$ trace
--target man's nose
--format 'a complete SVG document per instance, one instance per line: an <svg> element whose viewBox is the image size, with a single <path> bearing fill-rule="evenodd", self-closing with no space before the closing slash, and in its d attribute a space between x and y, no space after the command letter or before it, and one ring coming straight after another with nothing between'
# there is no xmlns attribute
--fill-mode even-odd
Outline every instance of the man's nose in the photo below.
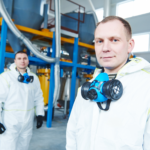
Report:
<svg viewBox="0 0 150 150"><path fill-rule="evenodd" d="M21 62L24 62L24 59L21 59Z"/></svg>
<svg viewBox="0 0 150 150"><path fill-rule="evenodd" d="M109 52L110 50L110 45L109 41L104 41L103 44L102 51L105 52Z"/></svg>

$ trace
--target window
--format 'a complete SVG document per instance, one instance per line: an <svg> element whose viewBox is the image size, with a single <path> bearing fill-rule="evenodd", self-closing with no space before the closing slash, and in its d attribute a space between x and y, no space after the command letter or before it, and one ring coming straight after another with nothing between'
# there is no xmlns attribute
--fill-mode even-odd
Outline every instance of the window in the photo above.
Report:
<svg viewBox="0 0 150 150"><path fill-rule="evenodd" d="M122 2L117 4L116 15L122 17L122 18L126 18L139 15L143 14L148 13L150 12L150 7L149 9L150 4L150 0L128 0L124 2Z"/></svg>
<svg viewBox="0 0 150 150"><path fill-rule="evenodd" d="M103 19L103 8L99 8L101 9L96 9L96 13L98 20L98 21L102 21Z"/></svg>
<svg viewBox="0 0 150 150"><path fill-rule="evenodd" d="M135 40L135 46L132 52L139 52L148 51L149 49L149 34L142 34L138 35L133 35L133 39Z"/></svg>

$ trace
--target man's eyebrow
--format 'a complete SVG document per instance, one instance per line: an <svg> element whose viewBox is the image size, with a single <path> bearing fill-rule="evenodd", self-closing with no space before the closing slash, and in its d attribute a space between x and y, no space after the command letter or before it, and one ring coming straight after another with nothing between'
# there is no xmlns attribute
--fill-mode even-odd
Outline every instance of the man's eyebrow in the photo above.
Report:
<svg viewBox="0 0 150 150"><path fill-rule="evenodd" d="M121 39L121 37L117 36L111 36L107 38L110 38L108 39L114 38ZM101 39L105 39L101 37L96 37L94 40Z"/></svg>
<svg viewBox="0 0 150 150"><path fill-rule="evenodd" d="M93 40L102 39L104 38L97 37Z"/></svg>
<svg viewBox="0 0 150 150"><path fill-rule="evenodd" d="M98 38L94 38L93 42L94 44L96 40L102 40L102 38L100 38L96 37Z"/></svg>
<svg viewBox="0 0 150 150"><path fill-rule="evenodd" d="M109 37L109 39L113 38L112 39L114 38L121 39L121 37L117 36L113 36Z"/></svg>

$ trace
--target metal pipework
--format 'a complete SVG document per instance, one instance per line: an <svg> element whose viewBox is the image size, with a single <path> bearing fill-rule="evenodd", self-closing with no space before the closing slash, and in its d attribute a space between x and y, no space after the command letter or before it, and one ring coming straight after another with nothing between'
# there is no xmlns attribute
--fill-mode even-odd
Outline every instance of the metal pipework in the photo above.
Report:
<svg viewBox="0 0 150 150"><path fill-rule="evenodd" d="M60 28L61 28L60 7L60 0L55 0L55 35L56 41L55 39L56 43L56 52L55 56L56 60L54 72L55 80L55 88L53 101L54 107L58 99L59 95L58 93L60 92L60 66L59 64L60 58L61 42L60 43L61 32L60 34L61 30Z"/></svg>
<svg viewBox="0 0 150 150"><path fill-rule="evenodd" d="M110 15L110 0L105 0L104 13L104 18Z"/></svg>
<svg viewBox="0 0 150 150"><path fill-rule="evenodd" d="M98 20L98 18L96 14L95 8L92 2L92 0L89 0L89 2L93 11L93 13L96 25L99 21Z"/></svg>
<svg viewBox="0 0 150 150"><path fill-rule="evenodd" d="M27 47L27 48L31 50L33 54L34 54L39 58L49 63L51 63L55 62L55 58L51 58L43 55L38 51L36 49L32 44L29 39L25 37L16 27L12 21L12 20L9 15L4 5L3 0L0 0L0 12L3 18L7 24L10 30L15 34L17 38L21 40Z"/></svg>

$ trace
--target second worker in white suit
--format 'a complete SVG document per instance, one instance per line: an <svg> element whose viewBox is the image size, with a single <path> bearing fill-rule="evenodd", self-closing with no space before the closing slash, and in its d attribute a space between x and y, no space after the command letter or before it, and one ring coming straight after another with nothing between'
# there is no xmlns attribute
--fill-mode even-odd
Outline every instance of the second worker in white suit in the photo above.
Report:
<svg viewBox="0 0 150 150"><path fill-rule="evenodd" d="M40 87L40 83L38 77L33 73L29 71L31 70L27 67L29 63L28 57L26 53L21 51L20 51L16 53L15 58L15 63L10 66L10 71L5 72L0 75L0 134L0 150L28 150L29 143L31 139L35 112L36 112L37 120L37 128L41 127L43 122L44 110L43 95Z"/></svg>

